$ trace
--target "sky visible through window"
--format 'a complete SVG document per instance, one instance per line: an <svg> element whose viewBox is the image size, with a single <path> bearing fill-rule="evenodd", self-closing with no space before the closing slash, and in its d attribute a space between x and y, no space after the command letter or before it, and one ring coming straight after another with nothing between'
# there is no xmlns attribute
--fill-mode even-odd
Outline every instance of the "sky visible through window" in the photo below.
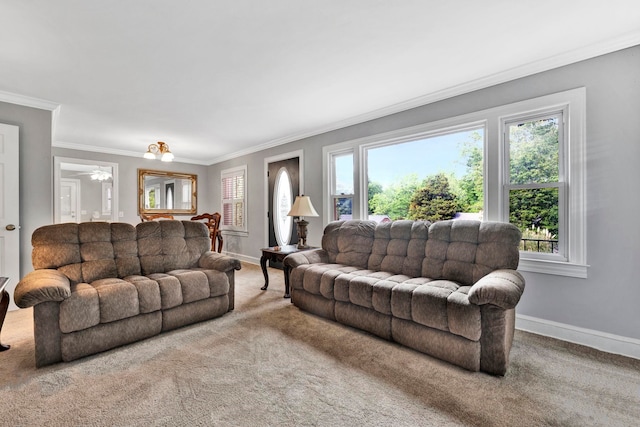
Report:
<svg viewBox="0 0 640 427"><path fill-rule="evenodd" d="M473 141L472 134L476 132L483 135L483 128L432 137L405 143L386 146L368 150L368 175L369 181L378 183L385 187L412 173L417 174L420 180L440 172L448 174L452 172L458 177L462 177L467 171L466 159L461 154L463 146L465 142ZM482 138L477 143L482 145Z"/></svg>

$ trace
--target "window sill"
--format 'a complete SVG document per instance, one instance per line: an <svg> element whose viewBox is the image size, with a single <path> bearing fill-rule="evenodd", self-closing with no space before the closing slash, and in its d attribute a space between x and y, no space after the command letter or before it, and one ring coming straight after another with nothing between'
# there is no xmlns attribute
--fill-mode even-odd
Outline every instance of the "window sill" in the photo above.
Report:
<svg viewBox="0 0 640 427"><path fill-rule="evenodd" d="M523 259L521 258L519 263L518 270L520 271L538 273L579 278L587 279L587 275L588 265L565 262L531 259Z"/></svg>

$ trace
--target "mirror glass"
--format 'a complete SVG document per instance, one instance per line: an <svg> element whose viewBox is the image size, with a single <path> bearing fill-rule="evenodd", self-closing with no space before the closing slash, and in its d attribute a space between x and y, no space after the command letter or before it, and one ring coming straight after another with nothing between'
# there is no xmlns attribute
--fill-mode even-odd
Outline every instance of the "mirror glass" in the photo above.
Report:
<svg viewBox="0 0 640 427"><path fill-rule="evenodd" d="M172 172L143 169L138 169L138 208L139 214L167 213L170 214L196 214L197 210L197 175L191 174Z"/></svg>
<svg viewBox="0 0 640 427"><path fill-rule="evenodd" d="M114 163L83 159L77 159L61 157L54 157L54 223L100 221L118 221L118 165Z"/></svg>

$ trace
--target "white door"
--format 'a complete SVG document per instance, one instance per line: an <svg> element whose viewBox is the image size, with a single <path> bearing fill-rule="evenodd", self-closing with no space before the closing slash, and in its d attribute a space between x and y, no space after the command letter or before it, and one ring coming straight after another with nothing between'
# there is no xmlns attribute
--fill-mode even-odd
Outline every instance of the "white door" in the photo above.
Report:
<svg viewBox="0 0 640 427"><path fill-rule="evenodd" d="M10 278L6 288L11 297L10 310L18 309L13 300L13 291L20 278L20 261L19 188L19 128L15 126L0 124L0 275Z"/></svg>
<svg viewBox="0 0 640 427"><path fill-rule="evenodd" d="M80 208L80 180L76 179L62 178L60 180L60 223L75 222L80 222L81 215Z"/></svg>

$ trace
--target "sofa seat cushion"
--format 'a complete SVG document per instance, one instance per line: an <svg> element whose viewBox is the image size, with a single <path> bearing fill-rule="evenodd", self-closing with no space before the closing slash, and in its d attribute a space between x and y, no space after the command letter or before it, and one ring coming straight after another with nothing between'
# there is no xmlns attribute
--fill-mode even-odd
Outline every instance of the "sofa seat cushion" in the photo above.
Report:
<svg viewBox="0 0 640 427"><path fill-rule="evenodd" d="M229 293L230 289L229 277L222 271L204 268L195 268L190 271L200 271L207 277L209 289L209 297L213 298L219 296L226 295Z"/></svg>
<svg viewBox="0 0 640 427"><path fill-rule="evenodd" d="M199 268L183 269L173 270L166 273L156 273L146 276L159 284L161 303L161 309L164 310L211 297L225 295L229 293L230 286L228 278L226 274L222 272L213 270Z"/></svg>
<svg viewBox="0 0 640 427"><path fill-rule="evenodd" d="M208 277L203 271L187 269L171 270L167 274L175 277L179 280L183 303L184 304L205 299L210 297L210 290Z"/></svg>
<svg viewBox="0 0 640 427"><path fill-rule="evenodd" d="M133 284L136 288L138 293L139 311L142 314L157 311L161 309L161 300L159 283L145 276L137 275L132 275L124 278L123 280Z"/></svg>
<svg viewBox="0 0 640 427"><path fill-rule="evenodd" d="M373 308L373 286L378 282L388 279L394 275L393 273L381 271L363 270L358 270L340 275L336 278L334 288L334 296L337 301L349 302L367 308Z"/></svg>
<svg viewBox="0 0 640 427"><path fill-rule="evenodd" d="M160 302L159 291L157 282L124 280L116 278L108 278L94 281L90 283L76 283L71 285L71 296L60 303L59 325L62 333L69 333L89 328L102 323L107 323L135 316L141 313L155 311L160 308Z"/></svg>
<svg viewBox="0 0 640 427"><path fill-rule="evenodd" d="M290 281L294 284L293 288L304 289L305 291L315 295L321 295L328 299L334 299L334 286L335 278L341 274L348 273L359 270L357 267L340 264L324 263L319 263L315 264L304 264L297 267L291 272L291 276L296 276L296 279Z"/></svg>
<svg viewBox="0 0 640 427"><path fill-rule="evenodd" d="M292 280L294 286L312 294L370 309L382 314L399 318L432 328L452 333L474 341L479 340L481 331L480 307L470 303L468 298L469 286L461 286L456 282L445 280L435 280L424 277L411 277L386 271L375 271L336 264L304 264L295 268L291 275L302 275L302 280Z"/></svg>
<svg viewBox="0 0 640 427"><path fill-rule="evenodd" d="M481 331L480 307L469 302L467 295L470 287L462 286L455 282L446 280L433 280L426 278L415 278L396 285L391 291L391 310L394 317L412 321L422 325L456 334L475 341L479 340Z"/></svg>

